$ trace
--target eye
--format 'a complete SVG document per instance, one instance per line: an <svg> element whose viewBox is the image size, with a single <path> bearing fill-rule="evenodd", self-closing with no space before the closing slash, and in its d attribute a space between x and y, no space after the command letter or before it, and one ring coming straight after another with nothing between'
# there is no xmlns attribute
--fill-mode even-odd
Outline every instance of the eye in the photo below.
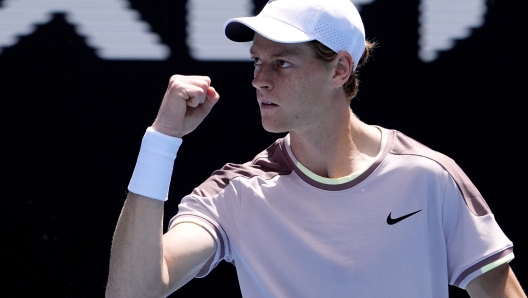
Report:
<svg viewBox="0 0 528 298"><path fill-rule="evenodd" d="M257 57L252 57L253 60L255 65L259 65L262 64L261 59Z"/></svg>
<svg viewBox="0 0 528 298"><path fill-rule="evenodd" d="M283 60L277 60L277 66L281 67L282 68L286 68L291 66L291 63Z"/></svg>

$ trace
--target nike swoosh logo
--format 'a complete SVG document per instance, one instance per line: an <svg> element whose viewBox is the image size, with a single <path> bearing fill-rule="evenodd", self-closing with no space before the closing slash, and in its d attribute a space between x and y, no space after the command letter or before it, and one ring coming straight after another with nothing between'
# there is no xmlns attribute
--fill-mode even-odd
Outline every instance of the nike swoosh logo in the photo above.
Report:
<svg viewBox="0 0 528 298"><path fill-rule="evenodd" d="M414 212L413 212L409 214L396 218L395 219L391 218L391 214L390 212L387 218L387 224L392 225L393 225L415 214L423 210L419 210Z"/></svg>

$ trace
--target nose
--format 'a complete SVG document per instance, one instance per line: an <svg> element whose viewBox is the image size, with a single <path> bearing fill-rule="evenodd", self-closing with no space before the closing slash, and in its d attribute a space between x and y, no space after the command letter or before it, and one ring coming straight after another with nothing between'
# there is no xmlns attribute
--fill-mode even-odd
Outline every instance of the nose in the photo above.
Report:
<svg viewBox="0 0 528 298"><path fill-rule="evenodd" d="M270 67L266 67L266 65L262 64L260 65L256 65L254 71L254 78L252 82L252 85L257 89L271 89L272 85L271 77L270 73L268 69Z"/></svg>

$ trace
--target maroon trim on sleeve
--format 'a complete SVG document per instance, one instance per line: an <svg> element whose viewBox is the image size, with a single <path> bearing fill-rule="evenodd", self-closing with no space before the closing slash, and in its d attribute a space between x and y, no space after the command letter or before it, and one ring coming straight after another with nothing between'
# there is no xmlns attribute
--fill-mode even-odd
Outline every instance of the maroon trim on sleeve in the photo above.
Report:
<svg viewBox="0 0 528 298"><path fill-rule="evenodd" d="M303 171L298 168L295 163L289 155L287 149L285 148L286 144L282 141L280 145L282 148L283 153L291 167L292 167L297 175L304 181L310 185L317 188L330 191L339 191L348 189L353 187L357 185L363 181L368 177L375 171L385 158L388 154L389 150L392 146L393 139L393 131L384 130L388 133L387 138L387 142L385 145L383 153L381 155L370 167L357 177L351 181L340 184L333 185L321 183L312 179L306 175L305 175Z"/></svg>
<svg viewBox="0 0 528 298"><path fill-rule="evenodd" d="M264 179L268 180L278 175L289 175L293 170L289 165L280 149L279 145L284 139L278 139L275 143L259 154L250 162L243 164L227 164L221 169L214 172L210 178L209 178L198 187L193 190L193 194L204 197L209 196L214 196L220 192L229 184L231 180L240 177L250 178L253 177L258 176Z"/></svg>
<svg viewBox="0 0 528 298"><path fill-rule="evenodd" d="M453 285L459 287L461 282L467 277L474 272L493 262L494 262L512 253L513 253L513 247L510 247L506 249L486 258L486 259L483 260L470 267L461 273Z"/></svg>
<svg viewBox="0 0 528 298"><path fill-rule="evenodd" d="M395 139L391 151L392 154L399 155L416 155L431 159L439 164L450 174L460 190L466 204L471 212L477 216L483 216L491 213L490 209L484 199L470 180L455 162L450 158L425 146L400 132L395 131L394 136Z"/></svg>

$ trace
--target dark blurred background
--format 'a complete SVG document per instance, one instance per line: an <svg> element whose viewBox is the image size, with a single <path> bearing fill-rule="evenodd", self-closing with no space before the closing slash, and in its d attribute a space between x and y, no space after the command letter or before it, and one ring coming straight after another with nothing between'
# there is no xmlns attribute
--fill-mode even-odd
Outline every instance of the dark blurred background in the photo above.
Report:
<svg viewBox="0 0 528 298"><path fill-rule="evenodd" d="M0 196L2 228L2 297L52 296L57 297L100 297L104 295L112 236L121 209L144 131L153 122L171 74L208 74L222 98L202 126L185 138L176 162L164 224L176 213L180 199L226 162L244 163L280 137L263 131L251 81L253 64L245 61L206 61L196 58L186 40L189 8L186 1L162 1L120 0L137 13L139 18L169 51L165 59L104 58L69 19L67 9L50 9L51 19L35 26L33 33L20 35L18 41L6 46L0 39L0 125L1 129L0 164ZM430 147L452 157L465 171L486 199L499 224L514 244L515 259L511 264L523 287L528 288L528 242L526 238L526 198L527 162L523 154L527 125L525 96L527 59L525 42L527 1L482 1L485 10L482 14L483 25L468 29L467 38L455 38L451 49L439 52L435 60L427 62L420 59L420 35L426 0L377 0L360 6L368 37L380 43L372 59L360 72L360 93L352 104L353 111L365 122L401 131ZM206 278L193 280L171 297L240 297L235 267L223 262ZM24 2L29 11L36 6L29 0L0 0L0 37L10 29L1 19L24 13L18 10L10 14L10 5ZM445 23L448 28L465 14L445 13ZM56 1L53 5L74 6L82 3L69 0ZM451 297L468 297L464 291L451 287ZM266 1L253 1L253 12L258 12ZM445 1L445 5L457 12L456 1ZM92 10L101 1L92 1ZM208 46L216 46L213 38Z"/></svg>

